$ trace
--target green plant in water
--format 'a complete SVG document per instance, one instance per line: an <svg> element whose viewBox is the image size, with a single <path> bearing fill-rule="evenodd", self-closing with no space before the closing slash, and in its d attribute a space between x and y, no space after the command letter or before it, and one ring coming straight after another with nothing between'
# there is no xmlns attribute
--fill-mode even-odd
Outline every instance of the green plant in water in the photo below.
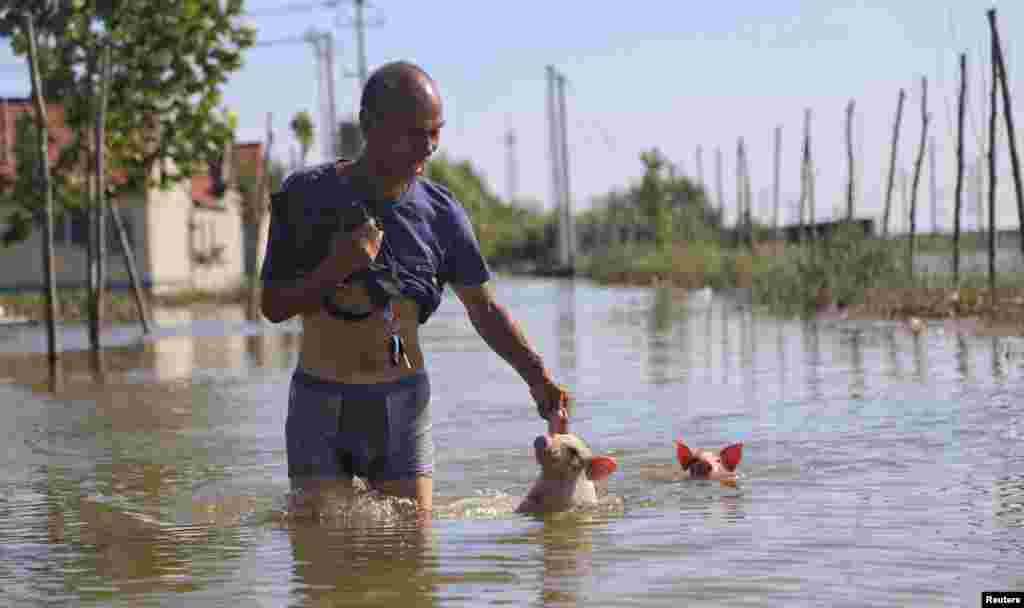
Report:
<svg viewBox="0 0 1024 608"><path fill-rule="evenodd" d="M851 305L860 302L866 288L895 286L905 279L899 256L887 242L865 236L857 226L843 226L825 240L788 248L783 255L764 258L760 262L766 265L753 272L754 299L757 303L778 312L806 314L813 311L817 305L828 304Z"/></svg>

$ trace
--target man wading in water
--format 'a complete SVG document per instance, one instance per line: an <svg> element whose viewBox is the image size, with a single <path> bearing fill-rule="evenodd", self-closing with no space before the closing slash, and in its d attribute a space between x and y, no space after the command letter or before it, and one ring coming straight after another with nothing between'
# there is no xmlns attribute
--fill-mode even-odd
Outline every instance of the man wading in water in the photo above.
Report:
<svg viewBox="0 0 1024 608"><path fill-rule="evenodd" d="M555 382L519 327L495 298L489 282L491 276L465 211L448 190L420 176L427 160L437 147L443 121L441 100L436 83L420 68L404 61L383 65L369 77L361 96L360 124L366 148L356 161L341 160L295 171L272 198L270 233L262 273L262 312L275 324L300 315L303 328L300 360L291 380L286 427L288 474L293 488L320 497L325 491L350 488L353 475L366 478L372 487L390 495L417 499L420 510L431 510L434 449L429 405L430 387L417 330L439 306L444 285L450 284L464 306L475 329L491 349L511 365L525 381L550 432L566 432L569 393Z"/></svg>

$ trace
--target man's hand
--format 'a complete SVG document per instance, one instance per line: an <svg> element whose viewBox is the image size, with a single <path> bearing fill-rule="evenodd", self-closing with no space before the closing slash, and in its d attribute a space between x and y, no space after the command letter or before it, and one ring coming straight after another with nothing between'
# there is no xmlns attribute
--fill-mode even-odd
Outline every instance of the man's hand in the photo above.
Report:
<svg viewBox="0 0 1024 608"><path fill-rule="evenodd" d="M342 282L352 274L366 268L376 257L380 250L384 233L378 228L376 223L373 219L369 220L347 232L338 233L332 241L329 253L317 270L323 273L321 277L328 281L338 283Z"/></svg>
<svg viewBox="0 0 1024 608"><path fill-rule="evenodd" d="M549 433L554 434L563 434L568 432L568 412L571 401L571 396L566 388L553 382L548 378L530 384L530 392L536 403L539 415L548 421Z"/></svg>

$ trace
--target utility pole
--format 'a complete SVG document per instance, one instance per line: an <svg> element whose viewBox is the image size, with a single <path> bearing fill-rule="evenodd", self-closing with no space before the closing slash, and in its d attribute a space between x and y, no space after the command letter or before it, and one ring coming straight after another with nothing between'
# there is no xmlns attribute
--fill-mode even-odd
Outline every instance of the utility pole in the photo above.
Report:
<svg viewBox="0 0 1024 608"><path fill-rule="evenodd" d="M356 40L357 44L357 66L360 92L364 88L368 77L367 72L365 45L365 22L363 12L364 4L364 0L354 0Z"/></svg>
<svg viewBox="0 0 1024 608"><path fill-rule="evenodd" d="M937 188L936 163L936 147L935 136L931 135L929 141L929 157L930 195L931 226L933 235L938 232L937 223L937 199L938 195Z"/></svg>
<svg viewBox="0 0 1024 608"><path fill-rule="evenodd" d="M698 143L696 150L696 160L697 180L702 191L705 187L703 165L703 147Z"/></svg>
<svg viewBox="0 0 1024 608"><path fill-rule="evenodd" d="M772 221L775 238L779 239L780 221L780 176L781 154L782 130L782 125L777 125L774 134L774 151L773 174L773 217Z"/></svg>
<svg viewBox="0 0 1024 608"><path fill-rule="evenodd" d="M569 184L569 157L567 141L567 126L565 92L566 77L558 73L559 117L562 165L563 211L563 218L565 223L567 256L565 261L567 270L571 273L575 270L574 266L575 240L572 212L571 196Z"/></svg>
<svg viewBox="0 0 1024 608"><path fill-rule="evenodd" d="M725 204L723 182L723 162L722 151L720 147L716 147L716 178L717 200L717 205L719 216L720 227L724 228L724 208Z"/></svg>
<svg viewBox="0 0 1024 608"><path fill-rule="evenodd" d="M267 41L257 41L253 46L272 46L282 44L307 43L313 47L316 66L318 96L320 96L318 114L320 123L321 149L325 159L334 158L337 144L335 135L337 127L335 115L334 80L333 45L333 35L329 32L321 32L311 27L303 36L296 36Z"/></svg>
<svg viewBox="0 0 1024 608"><path fill-rule="evenodd" d="M324 38L325 47L324 52L325 62L328 106L327 111L327 119L330 127L325 134L328 142L329 155L326 160L334 160L338 155L339 144L337 135L338 127L335 98L335 79L333 34L325 31Z"/></svg>
<svg viewBox="0 0 1024 608"><path fill-rule="evenodd" d="M562 191L561 152L556 97L557 93L555 68L549 64L546 68L547 88L547 104L549 135L549 150L552 175L552 208L558 223L558 255L560 263L565 262L568 256L563 222L560 215Z"/></svg>
<svg viewBox="0 0 1024 608"><path fill-rule="evenodd" d="M514 129L509 129L504 139L506 146L507 156L506 160L508 199L509 204L515 204L518 197L517 191L518 181L518 165L516 153L516 135Z"/></svg>

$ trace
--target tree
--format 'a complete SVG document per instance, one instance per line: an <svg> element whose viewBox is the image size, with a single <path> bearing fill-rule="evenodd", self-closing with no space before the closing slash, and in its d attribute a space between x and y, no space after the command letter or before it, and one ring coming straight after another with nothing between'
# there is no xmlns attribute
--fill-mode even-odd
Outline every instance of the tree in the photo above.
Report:
<svg viewBox="0 0 1024 608"><path fill-rule="evenodd" d="M222 162L225 145L231 141L232 130L228 116L219 110L221 88L230 73L241 66L241 52L255 41L252 28L237 23L242 15L243 0L202 1L192 0L155 4L123 0L48 0L49 12L40 29L38 60L49 103L58 101L64 111L64 121L73 134L72 142L61 150L54 171L65 178L61 183L83 198L87 180L69 178L93 170L101 172L93 182L102 186L95 193L90 253L98 253L99 267L89 273L90 290L96 300L90 308L90 326L98 326L99 304L102 293L102 239L97 237L104 223L104 199L157 186L165 188L189 177L209 162ZM12 48L17 55L28 52L27 36L12 28ZM40 3L36 0L23 0L32 7ZM18 201L22 206L31 207L32 201Z"/></svg>
<svg viewBox="0 0 1024 608"><path fill-rule="evenodd" d="M314 137L314 128L313 121L309 112L302 110L295 115L290 122L289 125L294 135L300 144L301 156L301 166L305 166L308 153L312 146Z"/></svg>
<svg viewBox="0 0 1024 608"><path fill-rule="evenodd" d="M32 96L34 103L38 128L37 148L38 176L38 189L42 191L42 212L45 231L42 248L45 278L45 313L49 371L52 390L56 390L59 381L58 350L56 331L56 306L57 294L53 260L53 224L54 206L49 157L49 141L45 94L42 83L38 49L37 23L44 26L50 25L58 13L59 5L55 0L17 0L0 9L0 34L20 33L26 42L27 59L31 78Z"/></svg>
<svg viewBox="0 0 1024 608"><path fill-rule="evenodd" d="M553 217L546 217L524 208L506 203L493 193L489 185L477 169L468 160L453 162L443 153L435 156L427 165L425 173L426 177L446 187L465 208L471 220L484 257L495 264L524 261L545 262L553 245L553 231L549 240L548 225L553 225Z"/></svg>

